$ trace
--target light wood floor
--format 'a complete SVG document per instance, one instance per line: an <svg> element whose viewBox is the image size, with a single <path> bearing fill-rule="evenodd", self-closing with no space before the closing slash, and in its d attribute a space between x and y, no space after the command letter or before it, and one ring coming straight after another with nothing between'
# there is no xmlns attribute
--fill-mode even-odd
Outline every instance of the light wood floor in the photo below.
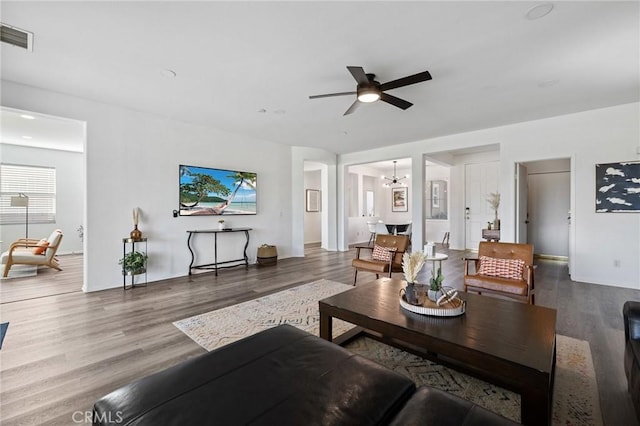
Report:
<svg viewBox="0 0 640 426"><path fill-rule="evenodd" d="M0 281L0 322L11 322L0 355L0 421L3 425L26 424L68 425L81 418L101 396L127 383L204 352L200 347L173 326L171 322L304 283L324 278L350 284L354 275L350 264L355 252L329 253L317 248L309 248L305 258L281 259L275 267L234 268L222 271L217 278L211 273L162 281L131 290L116 289L86 294L81 292L81 256L65 256L60 259L64 271L41 270L37 277ZM604 422L608 425L638 425L627 391L623 365L624 340L621 308L625 300L640 300L640 291L572 282L568 279L566 264L550 261L538 261L536 280L538 304L559 309L557 333L589 341L596 370ZM462 252L451 251L449 260L444 262L445 283L460 286L462 279ZM374 279L373 275L360 273L359 284Z"/></svg>

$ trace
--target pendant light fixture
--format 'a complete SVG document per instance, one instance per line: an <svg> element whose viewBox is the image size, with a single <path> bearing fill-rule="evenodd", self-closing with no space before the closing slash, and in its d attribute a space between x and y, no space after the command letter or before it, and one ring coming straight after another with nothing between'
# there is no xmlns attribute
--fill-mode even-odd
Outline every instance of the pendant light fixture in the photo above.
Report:
<svg viewBox="0 0 640 426"><path fill-rule="evenodd" d="M394 171L392 177L382 176L382 179L384 179L388 181L383 184L384 187L389 187L393 185L407 186L407 184L401 181L409 177L410 176L406 175L402 177L398 177L396 168L397 166L397 162L395 159L393 162Z"/></svg>

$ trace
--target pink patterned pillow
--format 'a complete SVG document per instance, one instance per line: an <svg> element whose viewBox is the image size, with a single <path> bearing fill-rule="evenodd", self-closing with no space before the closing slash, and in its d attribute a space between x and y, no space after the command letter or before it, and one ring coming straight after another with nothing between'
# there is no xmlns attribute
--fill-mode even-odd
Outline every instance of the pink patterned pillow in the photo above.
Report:
<svg viewBox="0 0 640 426"><path fill-rule="evenodd" d="M398 249L394 247L386 247L375 245L372 254L372 259L380 261L389 262L391 259L392 253Z"/></svg>
<svg viewBox="0 0 640 426"><path fill-rule="evenodd" d="M480 265L478 270L478 274L503 278L522 280L524 265L525 264L524 260L518 259L507 259L493 258L486 256L480 256Z"/></svg>

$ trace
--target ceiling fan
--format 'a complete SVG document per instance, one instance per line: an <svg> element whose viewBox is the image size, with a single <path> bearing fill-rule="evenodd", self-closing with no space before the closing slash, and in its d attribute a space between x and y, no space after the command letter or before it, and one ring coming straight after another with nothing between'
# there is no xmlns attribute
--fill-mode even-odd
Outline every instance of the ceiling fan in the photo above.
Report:
<svg viewBox="0 0 640 426"><path fill-rule="evenodd" d="M404 110L412 106L413 104L403 99L391 95L385 92L385 91L418 83L433 79L428 71L426 71L416 74L391 81L382 84L375 80L375 74L366 73L362 67L356 66L347 66L347 68L357 82L357 91L335 93L309 96L310 99L350 95L357 95L355 102L351 105L343 115L347 115L353 113L358 107L360 103L369 103L381 100Z"/></svg>

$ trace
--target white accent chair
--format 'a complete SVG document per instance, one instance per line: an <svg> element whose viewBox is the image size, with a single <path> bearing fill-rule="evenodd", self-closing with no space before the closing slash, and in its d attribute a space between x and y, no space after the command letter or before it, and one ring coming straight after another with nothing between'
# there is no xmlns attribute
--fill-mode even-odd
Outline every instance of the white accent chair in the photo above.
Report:
<svg viewBox="0 0 640 426"><path fill-rule="evenodd" d="M22 238L12 243L8 251L1 254L1 263L5 265L3 275L3 277L7 277L12 266L17 264L42 266L47 266L55 269L61 271L58 261L55 255L63 237L62 231L58 229L52 232L50 236L45 240L26 239Z"/></svg>
<svg viewBox="0 0 640 426"><path fill-rule="evenodd" d="M389 232L387 228L385 223L381 220L380 220L375 224L376 234L377 235L389 235Z"/></svg>
<svg viewBox="0 0 640 426"><path fill-rule="evenodd" d="M368 245L370 245L375 241L376 233L376 222L367 222L368 229L370 233L370 237L368 243Z"/></svg>

